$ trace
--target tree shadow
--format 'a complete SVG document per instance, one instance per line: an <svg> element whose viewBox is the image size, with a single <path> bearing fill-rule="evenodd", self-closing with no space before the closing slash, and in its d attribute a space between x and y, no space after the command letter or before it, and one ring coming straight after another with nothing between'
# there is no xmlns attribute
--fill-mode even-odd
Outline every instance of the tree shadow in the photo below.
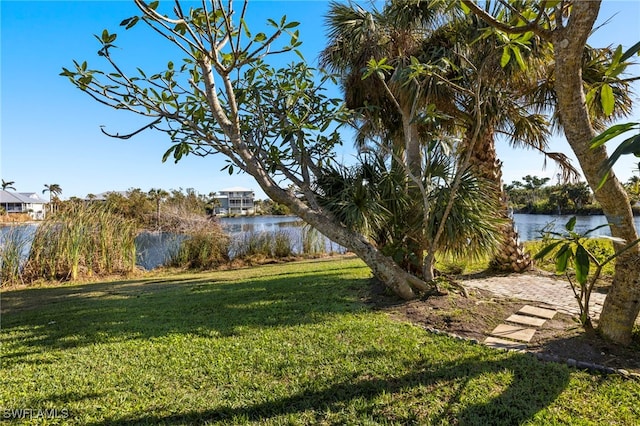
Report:
<svg viewBox="0 0 640 426"><path fill-rule="evenodd" d="M328 315L365 309L353 289L366 290L369 281L365 278L345 278L345 267L335 271L320 270L310 275L308 268L302 273L291 273L283 277L273 275L229 283L210 277L198 278L126 280L109 283L77 285L68 287L28 289L3 294L4 311L2 315L3 341L9 348L13 340L20 348L20 353L7 350L3 355L3 363L19 363L34 352L28 349L62 349L109 341L153 338L175 333L209 336L233 336L238 329L246 327L274 327L319 322Z"/></svg>
<svg viewBox="0 0 640 426"><path fill-rule="evenodd" d="M245 421L261 422L281 416L290 416L313 410L318 421L329 424L322 415L326 413L335 413L345 409L351 403L357 401L359 417L367 422L389 423L390 418L385 417L384 410L393 408L377 406L373 399L384 394L405 393L419 387L424 388L426 392L444 387L448 389L440 406L425 414L429 407L419 406L416 411L392 416L394 422L401 424L421 424L498 425L515 425L524 423L553 402L569 383L569 369L563 365L536 362L529 354L515 354L498 360L477 356L438 365L431 365L427 362L411 366L410 373L397 377L391 374L381 378L367 378L334 383L321 390L308 390L287 397L240 407L222 406L209 410L199 411L184 411L166 416L148 415L122 419L106 419L93 425L179 424L202 424L206 422L226 422ZM471 386L479 386L475 381L486 375L505 374L510 374L512 379L505 389L483 403L468 403ZM362 408L362 400L369 401L368 407ZM484 389L488 394L492 390ZM394 404L394 397L389 404Z"/></svg>
<svg viewBox="0 0 640 426"><path fill-rule="evenodd" d="M226 282L224 276L183 278L179 281L158 279L132 280L58 288L25 290L11 294L13 308L3 315L3 343L17 342L21 352L6 352L2 362L15 364L31 362L32 354L42 351L94 344L98 342L153 338L178 333L211 337L237 334L239 329L287 326L320 322L335 314L355 312L365 309L360 297L370 289L370 278L345 278L345 266L335 271L319 270L310 275L311 266L302 273L277 276L277 268L272 276L243 278L243 282ZM292 394L238 407L224 404L206 410L191 410L187 407L178 407L179 413L162 415L140 413L131 417L101 419L96 425L171 424L201 424L207 422L260 421L312 411L319 418L344 409L345 405L357 405L358 417L375 422L416 423L430 407L420 406L421 413L398 414L390 419L374 399L385 394L399 394L409 391L428 392L447 387L443 402L427 415L430 424L521 424L552 403L568 384L570 371L562 365L540 363L525 355L489 356L482 350L482 355L435 363L427 359L406 366L409 373L398 375L391 371L375 377L363 374L353 379L326 379L326 384ZM512 379L482 403L469 403L469 387L477 387L483 376L506 373ZM387 354L373 349L361 352L356 355L373 363L385 363ZM46 399L59 404L94 396L90 395L60 394ZM33 297L40 301L38 309L22 309Z"/></svg>

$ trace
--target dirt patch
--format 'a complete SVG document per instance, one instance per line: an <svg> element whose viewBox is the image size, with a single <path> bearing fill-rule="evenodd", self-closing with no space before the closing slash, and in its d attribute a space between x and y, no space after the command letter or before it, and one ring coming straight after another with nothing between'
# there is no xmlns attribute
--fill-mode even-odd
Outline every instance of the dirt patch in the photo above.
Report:
<svg viewBox="0 0 640 426"><path fill-rule="evenodd" d="M391 316L399 320L413 323L425 328L434 329L481 342L485 340L497 325L504 323L506 319L526 305L543 306L543 304L496 296L488 291L474 288L466 288L469 297L464 296L461 291L452 289L445 295L431 295L419 300L407 302L399 302L394 296L390 295L378 284L374 284L373 293L369 301L377 308L389 312ZM640 373L640 336L636 335L634 343L628 347L614 345L599 337L598 333L585 331L572 315L557 313L553 319L538 327L532 341L528 343L527 351L544 354L546 358L555 358L560 361L573 360L616 369L623 369L633 373Z"/></svg>

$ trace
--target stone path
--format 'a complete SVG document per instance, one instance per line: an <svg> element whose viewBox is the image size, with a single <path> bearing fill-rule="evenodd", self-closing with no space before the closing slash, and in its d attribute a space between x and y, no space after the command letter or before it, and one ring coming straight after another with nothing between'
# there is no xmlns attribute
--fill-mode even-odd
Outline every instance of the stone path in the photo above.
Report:
<svg viewBox="0 0 640 426"><path fill-rule="evenodd" d="M530 274L510 274L510 275L476 279L462 280L461 285L470 288L479 288L492 292L498 296L515 298L527 301L536 302L542 306L546 306L561 312L573 315L579 314L579 306L568 281L549 276ZM592 318L597 319L602 309L602 305L606 295L594 291L591 296L590 311Z"/></svg>
<svg viewBox="0 0 640 426"><path fill-rule="evenodd" d="M541 327L548 319L552 319L556 314L557 310L526 305L515 314L506 319L505 324L500 324L491 332L491 336L485 339L484 343L489 346L500 348L519 350L523 350L527 347L526 343L530 342L536 332L536 328L531 327Z"/></svg>
<svg viewBox="0 0 640 426"><path fill-rule="evenodd" d="M547 320L552 319L558 311L574 315L579 315L578 303L568 281L555 278L551 276L528 274L510 274L510 275L462 281L463 286L470 288L477 288L489 291L498 296L513 298L535 303L525 306L518 312L505 319L504 323L497 326L485 340L484 344L494 347L515 350L524 350L533 337L537 329L543 326ZM594 292L591 296L590 311L592 318L598 319L605 298L604 294Z"/></svg>

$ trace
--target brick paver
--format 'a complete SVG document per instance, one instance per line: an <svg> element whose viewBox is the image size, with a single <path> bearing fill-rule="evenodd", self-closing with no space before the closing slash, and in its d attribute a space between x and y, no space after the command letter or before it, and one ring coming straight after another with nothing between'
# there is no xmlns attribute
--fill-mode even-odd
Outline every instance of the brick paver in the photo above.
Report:
<svg viewBox="0 0 640 426"><path fill-rule="evenodd" d="M547 309L526 305L519 310L518 313L532 316L545 319L552 319L556 315L557 311L552 309Z"/></svg>
<svg viewBox="0 0 640 426"><path fill-rule="evenodd" d="M527 344L502 339L494 337L487 337L483 343L488 346L496 348L506 349L513 350L525 350L527 347Z"/></svg>
<svg viewBox="0 0 640 426"><path fill-rule="evenodd" d="M546 319L533 317L531 316L525 315L513 314L505 320L509 322L522 325L537 327L542 326L546 321Z"/></svg>
<svg viewBox="0 0 640 426"><path fill-rule="evenodd" d="M528 328L524 328L520 326L515 326L504 324L499 324L491 333L493 336L506 339L510 339L525 342L529 342L533 337L535 333L535 329Z"/></svg>
<svg viewBox="0 0 640 426"><path fill-rule="evenodd" d="M533 274L511 274L504 276L498 276L479 279L475 278L463 281L462 285L471 288L478 288L490 291L498 296L543 303L562 312L574 315L579 314L578 303L568 281L556 277ZM598 319L606 294L595 292L591 294L590 313L594 319Z"/></svg>

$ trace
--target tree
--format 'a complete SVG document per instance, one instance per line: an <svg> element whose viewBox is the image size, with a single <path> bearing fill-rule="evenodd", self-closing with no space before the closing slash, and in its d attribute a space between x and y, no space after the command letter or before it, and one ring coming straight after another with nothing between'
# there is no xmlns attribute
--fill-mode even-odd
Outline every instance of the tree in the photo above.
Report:
<svg viewBox="0 0 640 426"><path fill-rule="evenodd" d="M563 154L547 152L548 121L535 111L531 104L538 101L531 96L538 83L539 73L532 73L533 66L526 67L529 62L548 66L553 61L537 53L545 47L531 42L527 37L506 37L498 43L492 38L482 37L486 24L476 18L467 16L460 20L453 14L444 15L443 2L411 1L387 2L381 11L368 11L356 4L332 4L327 19L329 39L320 61L340 74L347 106L361 113L359 141L373 136L393 145L395 154L406 159L407 132L414 136L415 149L433 137L435 129L465 140L465 145L470 146L477 127L482 126L475 148L471 150L471 165L478 176L493 187L490 191L502 204L501 216L506 219L502 231L502 246L495 254L493 265L501 269L524 270L530 263L510 218L501 180L501 164L495 153L495 136L506 133L512 145L535 149L558 162L568 174L577 174ZM377 76L388 70L388 88L379 78L362 79L367 68L372 68L372 63L378 64ZM503 64L505 50L518 58ZM482 99L482 108L475 100L476 91ZM411 173L417 175L418 168L414 166ZM405 121L411 123L411 129L404 125Z"/></svg>
<svg viewBox="0 0 640 426"><path fill-rule="evenodd" d="M156 229L160 231L160 204L169 194L168 192L162 189L151 188L148 193L149 197L155 202L156 208Z"/></svg>
<svg viewBox="0 0 640 426"><path fill-rule="evenodd" d="M52 202L54 198L55 198L62 193L62 189L59 184L46 184L44 185L45 189L43 189L42 194L49 192L49 199L50 211L53 212L53 206Z"/></svg>
<svg viewBox="0 0 640 426"><path fill-rule="evenodd" d="M98 38L102 46L98 54L107 61L108 71L89 69L86 62L74 62L73 70L63 68L62 75L68 77L73 84L96 100L110 107L131 112L149 118L148 124L129 134L109 134L114 137L127 138L147 129L153 129L169 134L173 143L162 159L173 157L176 161L189 154L201 156L220 153L227 157L229 173L239 169L253 176L266 194L276 202L286 205L294 213L334 241L356 253L386 285L402 297L408 299L429 288L425 282L404 271L375 247L362 235L346 228L336 220L330 212L320 206L314 186L324 164L331 160L334 147L340 142L335 119L347 120L339 101L326 97L324 86L331 76L317 73L302 61L277 70L265 61L273 54L294 51L300 44L295 22L267 20L273 31L252 34L246 24L247 1L239 11L233 11L233 3L214 0L185 12L178 1L172 13L158 12L158 2L149 4L135 0L141 14L124 20L121 24L128 29L140 23L147 25L168 42L181 50L185 57L179 65L170 60L164 72L147 76L142 69L129 76L111 55L117 35L104 30ZM289 35L289 43L281 39L283 35Z"/></svg>
<svg viewBox="0 0 640 426"><path fill-rule="evenodd" d="M590 149L591 142L597 135L587 104L587 95L584 90L582 65L586 43L599 12L601 1L563 1L527 2L520 4L515 17L509 22L493 16L470 0L463 0L463 6L487 22L498 32L513 34L534 33L540 40L552 44L555 63L555 75L563 77L555 79L553 89L557 98L558 116L567 140L578 160L583 173L609 221L612 236L631 243L638 239L629 202L623 187L612 172L603 185L599 186L604 176L602 166L609 159L603 146ZM627 344L631 341L633 326L640 310L640 286L636 285L640 277L640 267L637 260L640 255L640 250L637 245L618 256L616 263L613 283L605 301L598 328L604 336L618 343ZM611 96L606 95L603 103L610 108ZM620 244L616 244L616 252L623 248Z"/></svg>
<svg viewBox="0 0 640 426"><path fill-rule="evenodd" d="M16 189L13 185L16 183L13 181L5 181L3 178L1 183L2 187L2 190L5 190L10 189L15 191Z"/></svg>

